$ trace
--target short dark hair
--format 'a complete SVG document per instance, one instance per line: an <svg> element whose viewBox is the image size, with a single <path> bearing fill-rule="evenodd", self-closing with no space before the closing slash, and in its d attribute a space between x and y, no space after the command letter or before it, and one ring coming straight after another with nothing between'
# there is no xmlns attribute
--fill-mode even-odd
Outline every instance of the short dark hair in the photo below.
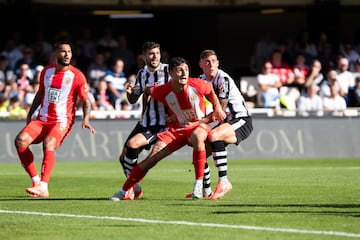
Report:
<svg viewBox="0 0 360 240"><path fill-rule="evenodd" d="M142 47L142 52L144 55L147 51L148 50L155 48L159 48L160 50L160 44L156 42L148 41L149 42L145 42Z"/></svg>
<svg viewBox="0 0 360 240"><path fill-rule="evenodd" d="M71 45L70 46L72 49L72 44L70 42L66 41L58 41L60 42L56 42L54 45L54 50L58 50L60 46L61 45L65 45L63 44L67 45Z"/></svg>
<svg viewBox="0 0 360 240"><path fill-rule="evenodd" d="M210 49L205 49L207 50L202 51L200 55L200 59L203 59L213 55L217 56L217 55L215 51Z"/></svg>
<svg viewBox="0 0 360 240"><path fill-rule="evenodd" d="M189 65L187 61L184 58L180 57L176 57L172 58L169 62L169 70L171 70L175 68L180 65L185 63L185 64Z"/></svg>

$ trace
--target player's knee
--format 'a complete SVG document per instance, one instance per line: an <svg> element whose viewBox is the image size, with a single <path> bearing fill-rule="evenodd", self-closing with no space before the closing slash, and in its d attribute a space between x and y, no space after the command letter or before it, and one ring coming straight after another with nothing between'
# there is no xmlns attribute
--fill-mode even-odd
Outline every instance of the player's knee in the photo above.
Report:
<svg viewBox="0 0 360 240"><path fill-rule="evenodd" d="M29 145L30 138L27 134L21 133L19 133L15 138L14 143L16 147L16 148L20 148L25 146L28 145Z"/></svg>
<svg viewBox="0 0 360 240"><path fill-rule="evenodd" d="M44 139L44 148L48 150L54 150L56 147L57 142L56 138L52 137L48 137Z"/></svg>
<svg viewBox="0 0 360 240"><path fill-rule="evenodd" d="M127 143L127 147L130 148L136 149L141 147L138 141L136 140L138 139L130 139Z"/></svg>

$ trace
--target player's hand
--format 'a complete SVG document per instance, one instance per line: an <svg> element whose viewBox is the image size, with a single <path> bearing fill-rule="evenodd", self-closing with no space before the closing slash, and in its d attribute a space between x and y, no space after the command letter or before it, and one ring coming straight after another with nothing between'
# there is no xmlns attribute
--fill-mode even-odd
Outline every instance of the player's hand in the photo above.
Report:
<svg viewBox="0 0 360 240"><path fill-rule="evenodd" d="M134 92L134 88L135 90L139 88L141 86L138 84L134 85L129 83L127 83L126 87L126 91L128 94L132 94Z"/></svg>
<svg viewBox="0 0 360 240"><path fill-rule="evenodd" d="M216 107L218 108L214 109L212 116L212 121L216 121L223 122L226 117L226 114L221 107Z"/></svg>
<svg viewBox="0 0 360 240"><path fill-rule="evenodd" d="M95 134L96 132L96 130L88 123L90 122L84 121L83 120L82 126L83 130L85 128L89 129L92 134Z"/></svg>

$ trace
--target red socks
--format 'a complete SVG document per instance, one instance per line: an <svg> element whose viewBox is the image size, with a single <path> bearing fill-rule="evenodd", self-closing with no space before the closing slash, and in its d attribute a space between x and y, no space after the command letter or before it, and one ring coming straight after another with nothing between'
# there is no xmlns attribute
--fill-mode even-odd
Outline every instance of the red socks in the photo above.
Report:
<svg viewBox="0 0 360 240"><path fill-rule="evenodd" d="M34 157L32 152L28 147L25 147L17 149L17 152L22 165L25 170L29 175L31 177L33 177L37 175L36 165L35 165L34 161Z"/></svg>
<svg viewBox="0 0 360 240"><path fill-rule="evenodd" d="M127 191L137 183L141 181L145 175L145 172L141 169L140 168L138 164L131 170L129 177L126 180L126 181L122 187L123 190L126 191Z"/></svg>
<svg viewBox="0 0 360 240"><path fill-rule="evenodd" d="M196 180L202 180L204 176L204 171L206 160L206 150L199 151L195 151L194 149L193 154L193 163L195 172L195 176Z"/></svg>
<svg viewBox="0 0 360 240"><path fill-rule="evenodd" d="M51 175L53 169L55 164L55 155L54 151L45 150L44 152L43 165L42 163L41 174L41 181L48 182L49 182Z"/></svg>

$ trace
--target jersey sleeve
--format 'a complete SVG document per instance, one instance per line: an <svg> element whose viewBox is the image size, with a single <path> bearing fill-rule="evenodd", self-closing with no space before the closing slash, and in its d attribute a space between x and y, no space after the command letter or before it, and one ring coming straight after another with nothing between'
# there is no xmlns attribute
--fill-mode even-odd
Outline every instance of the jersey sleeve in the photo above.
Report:
<svg viewBox="0 0 360 240"><path fill-rule="evenodd" d="M198 89L201 94L206 96L210 94L212 90L212 86L210 82L208 82L205 80L198 78L189 78L190 82L191 85Z"/></svg>
<svg viewBox="0 0 360 240"><path fill-rule="evenodd" d="M164 85L150 85L152 86L148 86L149 90L149 92L152 98L163 103L164 104L163 98L164 98L165 93L165 89Z"/></svg>

